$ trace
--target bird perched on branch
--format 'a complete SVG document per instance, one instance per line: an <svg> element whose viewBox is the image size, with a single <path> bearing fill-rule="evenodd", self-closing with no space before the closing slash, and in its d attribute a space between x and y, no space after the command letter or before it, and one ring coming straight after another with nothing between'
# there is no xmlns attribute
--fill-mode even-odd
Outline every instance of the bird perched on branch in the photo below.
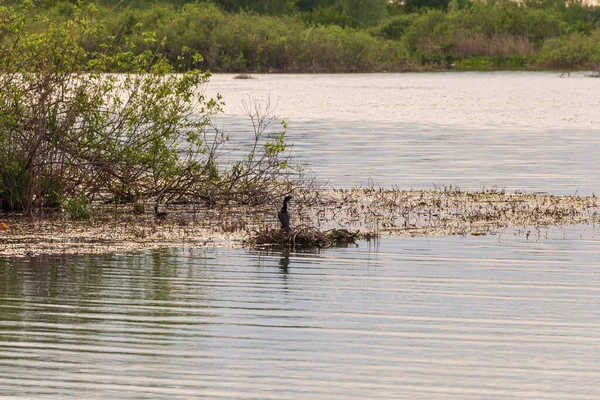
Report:
<svg viewBox="0 0 600 400"><path fill-rule="evenodd" d="M288 211L287 203L292 199L292 195L288 195L284 198L283 203L283 205L281 209L278 213L278 218L280 222L281 226L281 229L285 230L286 232L290 232L291 230L289 223L290 223L290 215Z"/></svg>

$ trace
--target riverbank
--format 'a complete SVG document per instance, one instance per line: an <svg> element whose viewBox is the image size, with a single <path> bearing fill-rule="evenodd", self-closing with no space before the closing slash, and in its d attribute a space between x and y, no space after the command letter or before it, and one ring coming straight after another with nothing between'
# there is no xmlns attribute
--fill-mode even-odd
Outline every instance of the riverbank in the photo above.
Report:
<svg viewBox="0 0 600 400"><path fill-rule="evenodd" d="M572 2L538 3L507 2L503 3L461 2L436 9L424 4L420 7L381 0L343 8L346 0L313 4L314 8L290 3L276 10L257 8L246 2L235 7L231 2L195 2L182 0L177 3L162 1L129 5L95 1L95 6L74 8L64 2L23 11L26 16L49 17L54 23L62 23L79 15L90 16L95 24L95 33L78 37L86 51L104 53L107 45L138 54L159 51L180 71L197 68L218 72L251 73L305 73L392 72L455 69L476 71L505 69L514 70L590 70L599 66L600 8L594 4ZM45 23L31 25L32 32L45 33ZM124 63L108 67L115 72L128 68ZM202 55L202 60L190 56L196 53ZM373 17L362 20L367 14Z"/></svg>
<svg viewBox="0 0 600 400"><path fill-rule="evenodd" d="M528 236L531 227L565 226L579 224L594 224L600 222L600 204L595 196L588 197L514 193L510 194L497 191L465 192L456 190L430 191L412 191L373 189L351 189L327 191L300 191L295 194L295 202L291 205L293 226L305 225L324 229L341 228L355 230L381 237L400 236L490 235L509 230ZM208 209L189 206L167 207L168 215L159 219L152 213L137 215L125 205L118 209L101 207L95 208L90 218L82 221L68 219L63 215L50 215L35 217L12 215L0 216L0 251L0 257L29 257L48 255L119 253L160 248L189 247L241 247L254 231L268 227L277 228L276 213L278 203L256 207L247 206L231 207L223 205Z"/></svg>

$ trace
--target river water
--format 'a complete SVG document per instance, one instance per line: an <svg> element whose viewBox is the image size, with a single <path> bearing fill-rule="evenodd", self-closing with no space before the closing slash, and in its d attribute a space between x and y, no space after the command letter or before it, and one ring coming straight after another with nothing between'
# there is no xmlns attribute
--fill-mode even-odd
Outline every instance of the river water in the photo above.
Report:
<svg viewBox="0 0 600 400"><path fill-rule="evenodd" d="M544 191L554 194L590 194L600 190L600 176L597 172L600 153L600 81L578 73L562 79L558 73L498 72L494 73L371 74L309 75L257 75L255 79L233 79L233 75L218 75L213 77L207 94L223 93L226 103L226 118L217 118L218 125L235 138L249 137L249 120L239 106L247 98L270 99L277 116L286 120L293 154L300 163L315 171L319 178L338 188L370 185L370 180L379 186L421 189L452 185L468 190L493 187L530 192Z"/></svg>
<svg viewBox="0 0 600 400"><path fill-rule="evenodd" d="M262 253L237 248L175 249L130 254L0 260L0 398L105 399L155 399L600 399L600 236L594 226L577 226L473 237L392 238L313 253ZM277 75L242 81L225 74L214 77L209 89L223 92L230 116L217 122L232 134L244 132L242 113L236 102L248 95L278 97L280 113L289 123L294 155L337 188L369 183L370 179L383 186L431 189L434 182L476 189L481 185L564 194L599 192L600 182L595 170L598 153L598 80L573 74L568 78L536 73L353 75Z"/></svg>

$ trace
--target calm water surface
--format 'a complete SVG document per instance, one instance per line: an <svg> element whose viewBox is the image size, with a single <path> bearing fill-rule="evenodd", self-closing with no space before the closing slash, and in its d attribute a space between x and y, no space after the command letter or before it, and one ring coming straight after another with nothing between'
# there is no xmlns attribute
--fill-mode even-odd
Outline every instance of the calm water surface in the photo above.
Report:
<svg viewBox="0 0 600 400"><path fill-rule="evenodd" d="M509 232L489 237L389 238L355 248L333 249L314 254L259 253L240 249L170 250L124 255L0 260L0 398L103 399L196 399L600 399L600 236L594 227L571 227L516 236ZM269 75L250 80L233 80L231 75L216 75L207 92L222 92L227 102L227 115L216 120L242 148L249 131L238 105L246 96L270 97L289 124L294 156L336 187L367 185L370 178L381 186L432 189L436 183L477 190L481 185L564 194L600 192L599 156L600 80L573 74L569 79L548 73L453 73L447 74L339 75Z"/></svg>
<svg viewBox="0 0 600 400"><path fill-rule="evenodd" d="M526 240L521 236L450 238L388 238L377 244L361 243L359 248L333 249L317 254L266 254L233 249L175 250L126 255L0 262L0 397L41 398L109 398L364 399L600 399L600 277L597 266L600 238L589 228L573 241L559 232Z"/></svg>
<svg viewBox="0 0 600 400"><path fill-rule="evenodd" d="M600 79L587 78L582 72L563 79L558 73L490 73L380 74L300 75L255 75L256 79L244 80L233 79L233 75L215 75L206 94L221 92L226 102L226 116L217 120L220 126L239 140L248 134L249 121L241 110L241 101L253 97L270 100L277 105L277 114L289 123L288 140L294 144L293 153L298 159L335 187L351 187L368 184L369 179L384 187L431 189L436 185L455 185L468 190L497 186L511 190L540 191L555 194L590 194L600 191L600 176L597 172L600 153Z"/></svg>

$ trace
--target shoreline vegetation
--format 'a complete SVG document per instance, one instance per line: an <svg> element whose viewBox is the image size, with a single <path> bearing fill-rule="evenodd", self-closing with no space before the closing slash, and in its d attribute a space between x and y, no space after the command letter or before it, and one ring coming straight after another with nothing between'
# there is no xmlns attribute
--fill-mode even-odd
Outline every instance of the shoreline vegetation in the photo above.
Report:
<svg viewBox="0 0 600 400"><path fill-rule="evenodd" d="M600 7L592 2L573 0L526 0L517 2L501 0L409 0L398 2L383 0L253 0L249 1L229 0L199 1L192 0L146 1L99 0L75 6L74 1L42 0L27 12L38 19L29 19L26 29L30 32L44 33L48 21L58 24L83 16L95 24L99 35L92 37L73 30L72 35L88 53L104 52L108 47L137 55L160 48L161 54L179 71L197 68L214 72L253 73L287 72L292 73L389 72L454 70L594 70L600 73ZM114 73L129 67L125 64L106 66ZM10 0L4 8L17 7L24 2ZM196 53L202 56L201 60L188 57Z"/></svg>
<svg viewBox="0 0 600 400"><path fill-rule="evenodd" d="M354 238L369 240L393 236L451 236L519 234L527 238L553 226L590 225L600 223L600 203L597 197L557 196L540 194L508 193L495 190L466 192L455 189L425 191L421 190L394 190L371 188L320 191L297 190L294 197L298 199L292 206L292 226L295 231L309 228L320 232L333 229L352 233ZM119 253L170 247L188 248L201 247L245 247L269 249L278 243L259 243L258 238L279 231L276 217L279 202L259 205L197 207L190 205L170 206L168 215L159 218L153 213L135 214L132 205L122 206L117 209L111 206L97 206L86 220L77 220L58 214L30 217L15 215L3 215L0 219L0 257L13 257L52 255Z"/></svg>
<svg viewBox="0 0 600 400"><path fill-rule="evenodd" d="M595 197L508 194L497 191L470 193L451 188L439 191L408 191L379 189L323 190L310 172L294 164L286 137L286 123L275 116L270 101L249 98L241 105L248 118L248 131L236 138L214 126L211 118L223 112L223 97L208 98L203 94L211 75L205 68L213 62L222 63L229 51L246 42L235 69L254 71L291 68L288 51L323 51L317 55L300 53L315 69L333 72L367 70L385 65L391 69L408 64L385 58L400 56L413 63L405 38L432 39L415 27L464 15L482 17L493 10L489 3L447 4L448 10L424 10L388 16L407 29L396 41L372 34L389 8L385 3L376 16L355 15L350 1L336 1L310 12L312 22L308 24L299 13L261 13L257 11L225 11L214 3L181 1L179 6L155 4L145 8L119 8L120 3L96 2L101 6L48 1L41 7L28 0L16 6L0 6L0 182L0 256L33 256L42 254L111 253L161 247L227 245L268 246L269 237L293 245L302 231L318 241L317 248L332 245L332 240L323 241L322 231L329 231L333 241L375 238L388 235L482 235L498 233L501 229L598 223L598 203ZM292 225L298 229L292 235L280 236L274 218L284 196L294 194ZM203 29L215 36L220 32L233 42L218 50L201 47L221 42L209 40L190 47L192 37L176 30L186 26L196 35ZM554 16L560 19L577 10L596 19L598 9L578 3L559 3L567 7ZM180 43L151 31L141 30L139 15L157 20L149 28L168 29ZM587 34L570 32L589 46L600 31L584 23ZM547 8L528 8L527 30L535 25L530 18L536 13L545 26ZM346 25L315 23L318 15L336 20L341 9ZM512 10L516 19L526 8L508 4L492 8L501 13ZM301 2L292 0L267 3L297 7ZM584 63L590 62L598 55L596 46ZM284 51L270 45L279 39ZM305 43L294 43L292 38L311 39Z"/></svg>

